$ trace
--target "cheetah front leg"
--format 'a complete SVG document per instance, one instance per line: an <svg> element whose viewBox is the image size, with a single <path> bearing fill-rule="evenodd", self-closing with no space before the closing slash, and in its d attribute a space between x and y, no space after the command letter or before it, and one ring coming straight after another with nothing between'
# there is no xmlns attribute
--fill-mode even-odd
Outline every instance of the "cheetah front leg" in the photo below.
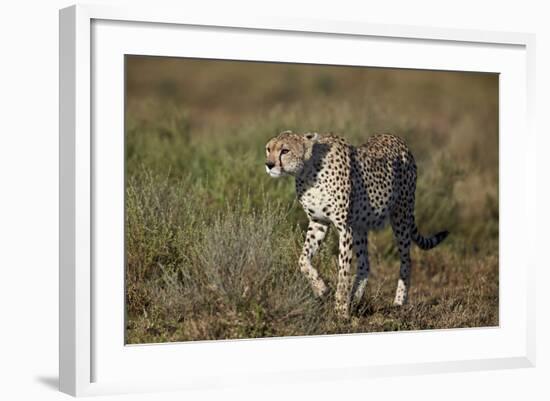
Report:
<svg viewBox="0 0 550 401"><path fill-rule="evenodd" d="M353 239L352 231L350 227L339 228L339 267L337 288L335 297L336 299L336 311L341 317L348 318L349 316L350 300L350 274L352 257Z"/></svg>
<svg viewBox="0 0 550 401"><path fill-rule="evenodd" d="M321 243L325 237L328 230L328 226L310 219L307 231L302 253L299 261L300 269L308 279L316 296L321 297L326 293L327 287L317 271L313 266L311 262L313 257L318 250Z"/></svg>

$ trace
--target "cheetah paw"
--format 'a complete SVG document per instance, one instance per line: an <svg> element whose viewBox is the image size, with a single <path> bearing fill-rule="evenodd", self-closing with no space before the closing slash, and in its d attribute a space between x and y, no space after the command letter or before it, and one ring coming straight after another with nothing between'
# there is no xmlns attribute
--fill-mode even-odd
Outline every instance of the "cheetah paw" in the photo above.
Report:
<svg viewBox="0 0 550 401"><path fill-rule="evenodd" d="M324 298L327 294L328 292L328 288L325 284L324 282L320 281L315 285L313 289L316 297L320 298Z"/></svg>

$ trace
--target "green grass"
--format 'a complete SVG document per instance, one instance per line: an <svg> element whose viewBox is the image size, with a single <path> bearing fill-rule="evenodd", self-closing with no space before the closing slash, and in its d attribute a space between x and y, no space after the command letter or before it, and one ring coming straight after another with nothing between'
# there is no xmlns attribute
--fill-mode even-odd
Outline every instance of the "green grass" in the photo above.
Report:
<svg viewBox="0 0 550 401"><path fill-rule="evenodd" d="M126 287L128 343L135 343L442 328L492 326L498 324L498 77L488 74L454 73L303 66L136 57L127 60L126 167ZM357 145L376 132L392 132L406 139L418 163L418 177L416 215L419 228L425 235L447 228L452 235L435 250L423 252L414 247L412 287L409 305L399 309L391 306L398 276L398 262L390 228L369 235L369 249L372 268L366 295L348 322L335 318L333 294L323 300L315 299L297 264L307 220L296 201L292 178L273 180L264 173L264 143L282 129L335 131ZM336 287L337 237L332 231L314 261L331 289Z"/></svg>

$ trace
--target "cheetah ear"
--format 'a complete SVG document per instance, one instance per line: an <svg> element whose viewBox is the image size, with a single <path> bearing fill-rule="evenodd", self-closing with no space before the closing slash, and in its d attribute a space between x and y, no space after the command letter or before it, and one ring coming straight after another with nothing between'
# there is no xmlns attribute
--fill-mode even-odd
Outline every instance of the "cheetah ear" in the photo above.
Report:
<svg viewBox="0 0 550 401"><path fill-rule="evenodd" d="M319 137L319 134L316 132L312 133L307 133L303 136L308 140L313 141L315 142L318 141Z"/></svg>

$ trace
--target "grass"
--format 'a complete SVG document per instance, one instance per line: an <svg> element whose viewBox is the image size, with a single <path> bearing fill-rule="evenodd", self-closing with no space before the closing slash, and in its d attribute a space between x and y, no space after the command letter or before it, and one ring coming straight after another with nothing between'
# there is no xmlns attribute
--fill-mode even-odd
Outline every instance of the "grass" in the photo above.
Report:
<svg viewBox="0 0 550 401"><path fill-rule="evenodd" d="M328 67L210 61L132 56L127 59L126 166L126 273L127 343L139 343L466 327L498 326L498 77L490 74ZM447 228L452 235L436 249L426 252L413 248L413 274L409 305L398 309L391 306L398 276L398 259L389 228L369 235L369 249L372 268L365 298L348 322L335 318L333 294L323 300L316 299L297 266L307 220L296 201L292 178L274 180L265 175L263 146L268 139L282 129L335 131L357 145L375 132L392 132L406 139L418 162L416 221L426 235ZM333 229L314 261L330 288L336 288L337 238Z"/></svg>

